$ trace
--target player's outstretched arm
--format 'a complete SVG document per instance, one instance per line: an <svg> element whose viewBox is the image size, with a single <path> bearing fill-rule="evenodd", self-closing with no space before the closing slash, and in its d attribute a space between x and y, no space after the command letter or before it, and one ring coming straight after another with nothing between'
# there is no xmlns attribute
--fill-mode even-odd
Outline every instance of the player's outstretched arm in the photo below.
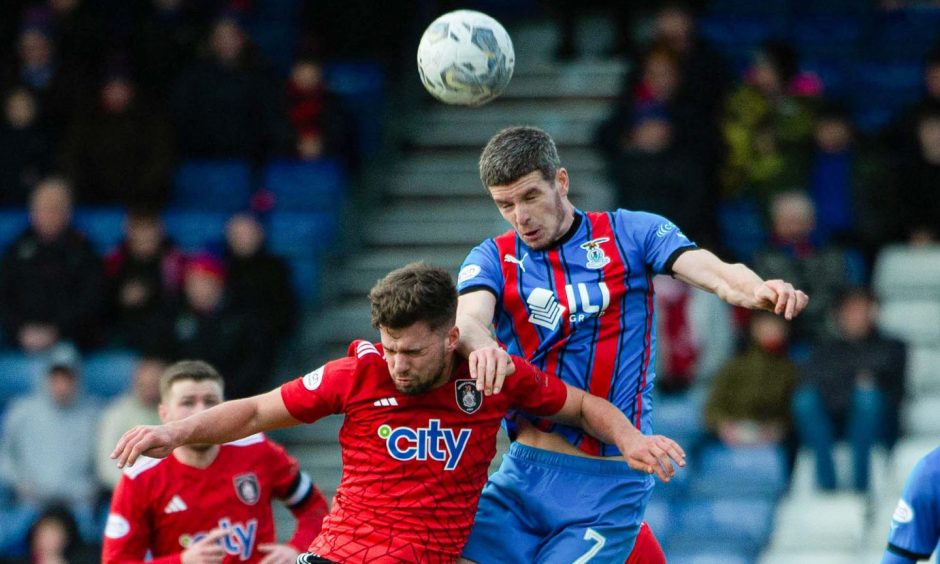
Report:
<svg viewBox="0 0 940 564"><path fill-rule="evenodd" d="M805 293L784 280L771 280L765 281L745 265L726 263L709 251L702 249L696 249L681 254L676 260L673 266L673 272L677 278L691 285L716 294L723 300L732 305L754 309L763 309L785 317L788 321L797 316L808 305L809 297Z"/></svg>
<svg viewBox="0 0 940 564"><path fill-rule="evenodd" d="M288 411L278 388L266 393L248 398L224 402L210 409L190 416L181 420L158 426L136 426L122 436L111 455L117 462L119 468L131 465L142 455L158 458L166 457L177 447L190 444L221 444L264 431L300 424Z"/></svg>
<svg viewBox="0 0 940 564"><path fill-rule="evenodd" d="M506 377L514 372L515 367L508 353L501 348L492 334L491 329L497 299L490 292L481 290L460 296L458 302L456 321L460 334L457 351L468 358L471 377L476 379L476 388L483 391L486 396L500 392Z"/></svg>
<svg viewBox="0 0 940 564"><path fill-rule="evenodd" d="M606 400L566 384L568 395L562 410L552 418L564 423L579 427L589 434L603 442L616 445L631 468L650 474L654 474L667 483L675 473L673 461L680 466L685 466L685 452L675 441L660 435L644 435L631 424L622 411Z"/></svg>

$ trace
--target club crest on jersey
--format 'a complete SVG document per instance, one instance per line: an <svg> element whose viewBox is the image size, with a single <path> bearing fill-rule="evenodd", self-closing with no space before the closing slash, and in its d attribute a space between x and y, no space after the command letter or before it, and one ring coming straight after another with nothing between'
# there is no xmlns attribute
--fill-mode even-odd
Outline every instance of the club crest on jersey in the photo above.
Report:
<svg viewBox="0 0 940 564"><path fill-rule="evenodd" d="M481 391L476 389L476 381L473 379L460 379L456 381L455 391L456 393L456 401L459 408L467 414L472 414L479 410L482 405L483 396Z"/></svg>
<svg viewBox="0 0 940 564"><path fill-rule="evenodd" d="M260 500L260 488L258 480L254 473L236 475L233 480L236 493L238 498L244 503L248 505L254 505Z"/></svg>
<svg viewBox="0 0 940 564"><path fill-rule="evenodd" d="M587 258L586 267L590 269L601 269L612 261L600 246L601 243L609 242L609 238L604 237L591 240L579 245L583 249L587 251Z"/></svg>

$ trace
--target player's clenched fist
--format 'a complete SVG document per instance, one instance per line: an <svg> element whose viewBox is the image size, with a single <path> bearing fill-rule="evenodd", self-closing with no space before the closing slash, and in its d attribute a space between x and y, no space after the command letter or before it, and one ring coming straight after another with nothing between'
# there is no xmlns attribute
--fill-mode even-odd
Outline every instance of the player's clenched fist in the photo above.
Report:
<svg viewBox="0 0 940 564"><path fill-rule="evenodd" d="M512 374L515 370L515 366L509 354L503 349L496 347L487 347L472 351L468 356L468 360L471 377L476 380L476 389L484 392L484 395L488 396L494 393L499 393L507 376Z"/></svg>
<svg viewBox="0 0 940 564"><path fill-rule="evenodd" d="M173 435L168 427L164 425L158 426L137 426L126 432L120 439L111 455L111 459L116 459L119 468L133 465L139 456L144 455L155 458L163 458L169 455L178 445L174 440Z"/></svg>
<svg viewBox="0 0 940 564"><path fill-rule="evenodd" d="M179 555L182 564L219 564L225 559L225 552L219 541L229 532L220 528L216 528L211 531L204 537L193 543Z"/></svg>
<svg viewBox="0 0 940 564"><path fill-rule="evenodd" d="M622 450L623 457L631 468L650 474L656 474L663 482L668 482L675 473L673 461L681 467L685 467L685 454L682 448L674 441L662 435L642 435L638 434L628 447Z"/></svg>

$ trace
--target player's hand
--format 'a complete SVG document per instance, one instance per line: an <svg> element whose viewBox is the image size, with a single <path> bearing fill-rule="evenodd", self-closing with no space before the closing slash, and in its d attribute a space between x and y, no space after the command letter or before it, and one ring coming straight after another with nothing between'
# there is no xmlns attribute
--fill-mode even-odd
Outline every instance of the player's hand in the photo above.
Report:
<svg viewBox="0 0 940 564"><path fill-rule="evenodd" d="M225 552L219 541L229 533L225 529L217 528L211 531L204 537L192 544L181 553L181 564L220 564L225 557Z"/></svg>
<svg viewBox="0 0 940 564"><path fill-rule="evenodd" d="M795 318L808 305L809 297L803 291L795 289L793 285L782 280L768 280L756 289L754 297L757 308L773 312L778 315L782 315L788 320Z"/></svg>
<svg viewBox="0 0 940 564"><path fill-rule="evenodd" d="M498 347L487 347L473 351L469 354L468 359L471 377L476 380L476 389L483 391L485 397L500 392L506 377L515 371L515 366L509 354L504 350Z"/></svg>
<svg viewBox="0 0 940 564"><path fill-rule="evenodd" d="M268 543L266 544L260 544L258 548L261 553L267 553L259 564L294 564L300 552L296 549L288 544L278 544Z"/></svg>
<svg viewBox="0 0 940 564"><path fill-rule="evenodd" d="M685 467L685 454L682 448L674 441L662 435L641 435L637 434L626 448L621 448L623 457L631 468L649 474L656 474L663 482L668 482L675 473L673 461L681 467Z"/></svg>
<svg viewBox="0 0 940 564"><path fill-rule="evenodd" d="M164 425L158 426L137 426L128 431L123 435L110 455L112 459L116 459L118 467L132 466L140 455L144 455L155 458L163 458L169 455L177 446L169 429Z"/></svg>

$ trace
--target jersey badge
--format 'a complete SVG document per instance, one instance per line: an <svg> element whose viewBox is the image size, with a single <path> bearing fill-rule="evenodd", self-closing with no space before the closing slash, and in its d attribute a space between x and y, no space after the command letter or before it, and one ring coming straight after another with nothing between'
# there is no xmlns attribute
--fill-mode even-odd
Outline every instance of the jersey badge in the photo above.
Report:
<svg viewBox="0 0 940 564"><path fill-rule="evenodd" d="M579 245L583 249L587 251L587 258L586 267L590 269L600 269L610 263L611 259L607 257L604 251L600 246L601 243L609 242L609 238L605 237L591 240Z"/></svg>
<svg viewBox="0 0 940 564"><path fill-rule="evenodd" d="M459 379L455 381L456 400L457 404L460 409L467 414L472 414L479 410L482 405L483 397L481 391L476 389L476 381L473 379Z"/></svg>
<svg viewBox="0 0 940 564"><path fill-rule="evenodd" d="M563 312L565 308L559 304L553 292L543 288L536 288L528 295L527 302L531 313L528 319L531 323L541 326L553 331L557 328Z"/></svg>
<svg viewBox="0 0 940 564"><path fill-rule="evenodd" d="M244 503L248 505L254 505L260 500L260 488L257 477L254 473L236 475L233 480L236 493L238 498Z"/></svg>

